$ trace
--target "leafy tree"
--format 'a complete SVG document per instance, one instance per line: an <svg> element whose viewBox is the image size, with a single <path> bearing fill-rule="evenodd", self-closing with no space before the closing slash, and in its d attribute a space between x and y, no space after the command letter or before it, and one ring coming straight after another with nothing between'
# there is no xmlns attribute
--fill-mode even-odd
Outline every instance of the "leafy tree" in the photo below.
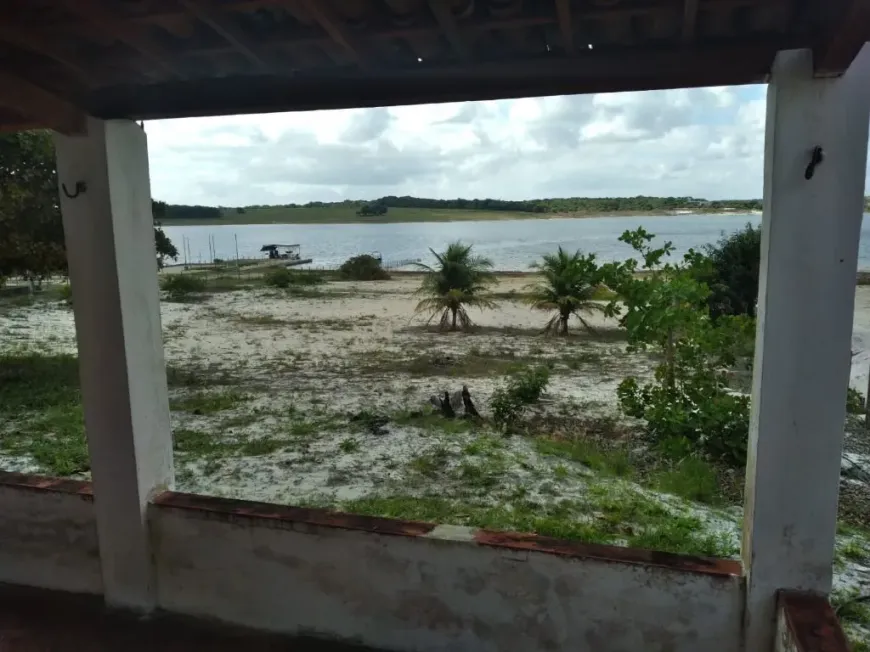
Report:
<svg viewBox="0 0 870 652"><path fill-rule="evenodd" d="M162 269L165 263L166 257L174 260L178 259L179 253L177 249L161 227L160 223L156 222L154 228L156 253L157 257L158 268Z"/></svg>
<svg viewBox="0 0 870 652"><path fill-rule="evenodd" d="M426 296L417 305L416 312L430 312L429 322L440 313L439 329L444 330L448 328L455 331L460 326L464 329L472 327L472 320L465 309L471 305L482 309L495 307L495 303L484 294L488 286L497 281L491 271L492 263L489 259L472 255L472 245L466 245L458 241L448 245L444 252L438 253L430 249L437 262L434 267L420 263L416 265L426 272L418 294Z"/></svg>
<svg viewBox="0 0 870 652"><path fill-rule="evenodd" d="M50 133L46 131L31 131L0 135L0 276L23 276L35 284L53 273L66 273L66 260L60 211L54 153Z"/></svg>
<svg viewBox="0 0 870 652"><path fill-rule="evenodd" d="M589 332L593 330L581 314L593 312L604 312L604 306L592 300L602 280L602 273L596 262L595 254L584 255L578 250L572 256L560 247L556 253L544 255L542 261L531 266L543 275L543 282L529 285L527 289L531 293L528 301L534 309L555 313L545 326L545 332L567 334L570 317L574 315Z"/></svg>
<svg viewBox="0 0 870 652"><path fill-rule="evenodd" d="M388 212L388 208L383 202L378 201L365 204L357 211L357 215L362 216L375 216L384 215Z"/></svg>
<svg viewBox="0 0 870 652"><path fill-rule="evenodd" d="M628 415L646 420L649 436L665 450L680 455L699 453L719 458L736 465L745 463L748 429L749 399L728 388L728 368L749 358L754 327L752 317L723 318L717 323L710 318L707 303L710 289L696 278L696 271L706 262L700 254L691 250L680 265L664 261L674 248L669 241L659 248L652 245L653 236L642 229L622 234L620 240L631 244L640 255L642 263L635 260L605 266L609 284L620 296L625 313L621 320L627 331L629 346L638 349L654 348L664 352L663 362L655 370L654 381L641 386L635 378L627 377L618 388L619 403ZM620 306L614 301L607 309L612 314L618 313Z"/></svg>
<svg viewBox="0 0 870 652"><path fill-rule="evenodd" d="M58 193L54 150L50 132L39 130L0 135L0 277L23 276L36 284L51 274L66 273L67 267L64 237ZM165 258L176 259L179 253L158 224L155 228L155 243L160 267ZM167 203L152 200L152 212L158 218L166 212Z"/></svg>

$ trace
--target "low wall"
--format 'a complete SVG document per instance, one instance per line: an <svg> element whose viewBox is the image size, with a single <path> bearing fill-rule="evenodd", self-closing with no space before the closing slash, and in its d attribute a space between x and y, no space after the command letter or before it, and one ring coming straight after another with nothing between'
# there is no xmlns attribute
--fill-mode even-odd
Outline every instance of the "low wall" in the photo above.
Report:
<svg viewBox="0 0 870 652"><path fill-rule="evenodd" d="M778 599L775 652L849 652L849 647L838 619L827 599L822 596L797 592L781 592Z"/></svg>
<svg viewBox="0 0 870 652"><path fill-rule="evenodd" d="M103 593L92 491L89 483L0 472L0 582L25 585L79 593Z"/></svg>
<svg viewBox="0 0 870 652"><path fill-rule="evenodd" d="M156 498L149 511L158 577L158 602L162 608L179 613L211 617L258 629L343 639L381 648L412 651L463 650L527 652L531 650L684 651L734 652L740 649L743 582L739 563L604 546L568 543L531 535L508 534L367 517L167 492Z"/></svg>

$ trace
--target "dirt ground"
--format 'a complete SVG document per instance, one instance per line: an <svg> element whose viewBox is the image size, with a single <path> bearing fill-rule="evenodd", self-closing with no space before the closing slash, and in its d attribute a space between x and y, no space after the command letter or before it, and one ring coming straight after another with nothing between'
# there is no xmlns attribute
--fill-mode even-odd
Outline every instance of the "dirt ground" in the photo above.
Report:
<svg viewBox="0 0 870 652"><path fill-rule="evenodd" d="M637 436L639 428L619 415L615 388L626 375L649 377L655 361L646 354L629 353L620 330L600 316L591 316L595 334L575 330L568 338L541 335L547 317L518 300L530 278L502 275L497 289L498 309L471 313L477 327L470 333L440 333L415 311L418 276L373 283L334 282L287 291L259 287L206 295L199 300L180 303L164 301L161 308L176 454L177 489L184 491L273 502L333 507L364 513L515 529L641 547L723 556L738 555L742 512L739 499L740 478L692 476L693 487L712 483L707 496L695 495L682 488L688 471L648 470L648 452ZM489 415L491 395L513 370L536 365L550 366L550 381L534 419L548 437L504 437L486 423L445 419L431 409L430 397L467 388L481 413ZM60 302L0 308L0 328L4 353L75 354L73 312ZM870 585L870 540L861 528L845 527L841 533L837 589L846 596ZM862 427L848 431L843 483L844 491L866 502L870 480L870 441ZM853 385L866 384L864 342L870 339L870 288L857 288ZM0 467L9 470L55 473L35 456L0 446ZM723 484L733 484L739 495L719 500ZM23 421L5 425L7 433L22 427ZM88 476L85 468L72 475Z"/></svg>

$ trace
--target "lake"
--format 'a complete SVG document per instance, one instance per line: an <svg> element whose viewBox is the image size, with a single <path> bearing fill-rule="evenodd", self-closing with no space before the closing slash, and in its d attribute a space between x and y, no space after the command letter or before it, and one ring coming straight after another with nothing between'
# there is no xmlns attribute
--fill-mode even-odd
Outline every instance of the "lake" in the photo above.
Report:
<svg viewBox="0 0 870 652"><path fill-rule="evenodd" d="M633 255L632 249L617 240L622 232L642 226L661 240L672 240L678 255L716 240L723 234L740 229L747 223L760 224L761 215L718 215L533 219L523 220L376 224L351 224L166 226L165 231L179 250L187 243L191 262L209 261L209 241L213 242L215 257L230 260L236 257L236 239L240 258L261 257L260 247L265 244L300 244L303 258L313 258L313 267L336 267L353 255L380 252L385 263L411 259L432 260L429 249L441 250L451 241L460 240L474 245L477 253L490 258L497 270L526 270L531 263L560 246L572 251L579 248L586 252L596 252L602 261L621 260ZM862 228L858 268L870 270L870 223L865 219Z"/></svg>

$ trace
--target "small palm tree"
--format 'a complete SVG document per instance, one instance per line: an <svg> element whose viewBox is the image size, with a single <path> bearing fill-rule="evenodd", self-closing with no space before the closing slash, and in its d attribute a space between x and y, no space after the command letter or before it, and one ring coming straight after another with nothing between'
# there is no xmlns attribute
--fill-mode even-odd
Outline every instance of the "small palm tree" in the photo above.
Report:
<svg viewBox="0 0 870 652"><path fill-rule="evenodd" d="M581 313L604 312L604 306L593 300L601 281L601 271L595 260L595 254L584 255L578 250L572 256L560 247L556 253L544 255L541 262L533 264L532 268L539 270L543 277L543 281L526 287L529 294L527 301L533 309L556 312L547 323L544 330L549 333L567 334L570 317L574 315L588 331L594 332L591 326L583 317Z"/></svg>
<svg viewBox="0 0 870 652"><path fill-rule="evenodd" d="M472 246L457 241L448 245L447 249L440 254L430 249L438 263L432 267L418 262L417 266L427 272L417 293L426 296L417 305L416 312L431 312L428 323L440 313L439 330L466 329L473 325L466 308L472 306L483 309L495 307L495 303L484 295L487 286L495 282L495 275L491 272L492 262L486 258L472 255Z"/></svg>

